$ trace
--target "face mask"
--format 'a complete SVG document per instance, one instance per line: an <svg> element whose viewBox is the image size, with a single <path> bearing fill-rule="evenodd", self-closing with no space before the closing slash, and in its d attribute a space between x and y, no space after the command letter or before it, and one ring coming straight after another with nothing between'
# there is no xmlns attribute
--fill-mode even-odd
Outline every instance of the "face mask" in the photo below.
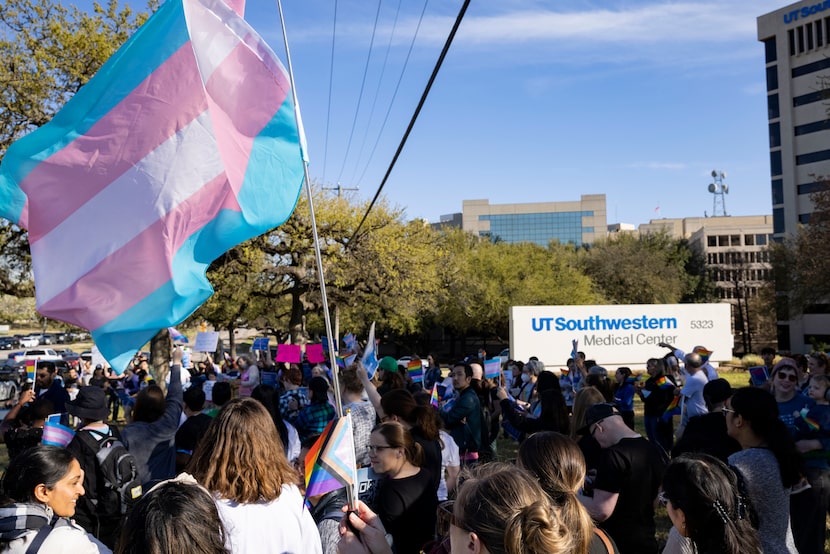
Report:
<svg viewBox="0 0 830 554"><path fill-rule="evenodd" d="M523 383L527 383L531 381L531 377L530 375L526 373L522 373L521 378L521 379Z"/></svg>

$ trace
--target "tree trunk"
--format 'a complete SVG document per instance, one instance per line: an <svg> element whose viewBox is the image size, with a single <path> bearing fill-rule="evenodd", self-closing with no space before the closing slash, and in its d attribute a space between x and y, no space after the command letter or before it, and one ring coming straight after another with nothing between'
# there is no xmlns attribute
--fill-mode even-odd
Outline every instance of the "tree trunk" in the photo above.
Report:
<svg viewBox="0 0 830 554"><path fill-rule="evenodd" d="M165 380L169 372L169 365L171 358L171 342L169 332L166 328L161 330L151 339L150 348L150 359L154 377L157 384L166 391Z"/></svg>
<svg viewBox="0 0 830 554"><path fill-rule="evenodd" d="M292 304L291 315L289 323L289 329L291 344L302 344L305 342L304 331L304 322L305 308L301 296L301 292L292 289L291 296Z"/></svg>

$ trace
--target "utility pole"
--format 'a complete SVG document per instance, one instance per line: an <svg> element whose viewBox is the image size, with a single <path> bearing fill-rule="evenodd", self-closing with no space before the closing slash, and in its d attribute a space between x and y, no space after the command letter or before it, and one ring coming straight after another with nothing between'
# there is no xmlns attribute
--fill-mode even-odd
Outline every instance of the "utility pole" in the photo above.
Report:
<svg viewBox="0 0 830 554"><path fill-rule="evenodd" d="M342 191L359 191L359 187L342 187L339 181L335 187L322 187L323 190L331 190L336 191L339 199L342 195Z"/></svg>

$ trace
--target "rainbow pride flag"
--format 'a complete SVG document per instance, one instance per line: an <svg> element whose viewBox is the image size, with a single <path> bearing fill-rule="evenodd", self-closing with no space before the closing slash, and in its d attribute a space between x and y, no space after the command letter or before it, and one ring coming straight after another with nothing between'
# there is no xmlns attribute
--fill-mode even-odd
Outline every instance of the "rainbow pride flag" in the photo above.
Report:
<svg viewBox="0 0 830 554"><path fill-rule="evenodd" d="M433 386L430 397L430 403L434 408L438 409L440 406L440 401L438 393L438 385L436 382Z"/></svg>
<svg viewBox="0 0 830 554"><path fill-rule="evenodd" d="M668 406L661 417L666 421L670 420L673 416L681 414L681 408L680 404L681 400L681 395L676 395Z"/></svg>
<svg viewBox="0 0 830 554"><path fill-rule="evenodd" d="M707 363L713 351L707 349L701 346L699 346L695 348L694 347L693 352L699 355L704 363Z"/></svg>
<svg viewBox="0 0 830 554"><path fill-rule="evenodd" d="M673 383L664 376L662 376L656 380L655 383L659 388L665 389L674 388L675 386Z"/></svg>
<svg viewBox="0 0 830 554"><path fill-rule="evenodd" d="M423 383L424 377L422 363L419 358L414 360L410 360L407 365L407 371L413 383Z"/></svg>
<svg viewBox="0 0 830 554"><path fill-rule="evenodd" d="M811 418L806 414L802 413L801 416L811 431L820 431L820 424L815 420Z"/></svg>

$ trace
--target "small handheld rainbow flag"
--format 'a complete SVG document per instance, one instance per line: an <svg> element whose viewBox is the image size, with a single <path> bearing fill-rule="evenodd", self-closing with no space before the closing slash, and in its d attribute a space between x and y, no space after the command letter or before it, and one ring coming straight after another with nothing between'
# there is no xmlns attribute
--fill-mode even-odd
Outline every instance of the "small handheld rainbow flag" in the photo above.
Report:
<svg viewBox="0 0 830 554"><path fill-rule="evenodd" d="M348 367L353 364L356 358L356 354L352 354L345 356L337 356L336 358L337 366L344 369Z"/></svg>
<svg viewBox="0 0 830 554"><path fill-rule="evenodd" d="M697 346L699 347L694 348L693 352L699 355L704 363L707 363L713 351L708 350L701 346Z"/></svg>
<svg viewBox="0 0 830 554"><path fill-rule="evenodd" d="M656 380L655 383L659 388L666 389L672 388L675 386L664 376L662 376Z"/></svg>
<svg viewBox="0 0 830 554"><path fill-rule="evenodd" d="M806 414L802 412L801 416L811 431L819 431L820 427L819 423L815 420L811 418Z"/></svg>
<svg viewBox="0 0 830 554"><path fill-rule="evenodd" d="M407 371L413 383L423 383L424 377L422 363L420 359L416 359L414 360L410 360L407 365Z"/></svg>
<svg viewBox="0 0 830 554"><path fill-rule="evenodd" d="M433 386L430 397L430 403L434 408L439 409L440 403L438 392L438 386L437 381Z"/></svg>
<svg viewBox="0 0 830 554"><path fill-rule="evenodd" d="M662 417L663 420L666 421L670 420L673 416L681 414L681 409L680 404L681 396L679 395L675 395L671 402L667 407Z"/></svg>
<svg viewBox="0 0 830 554"><path fill-rule="evenodd" d="M309 451L305 458L305 470L306 498L323 494L346 487L357 487L357 474L351 413L345 415L329 422L321 435ZM356 490L353 498L357 498Z"/></svg>

